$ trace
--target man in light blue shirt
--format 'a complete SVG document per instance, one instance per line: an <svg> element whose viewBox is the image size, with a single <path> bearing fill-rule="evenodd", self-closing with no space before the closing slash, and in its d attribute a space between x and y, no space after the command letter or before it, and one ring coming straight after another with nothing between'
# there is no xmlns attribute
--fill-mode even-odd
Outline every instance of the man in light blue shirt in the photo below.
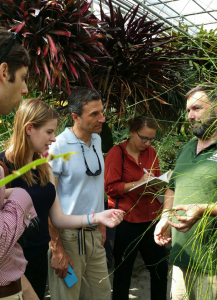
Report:
<svg viewBox="0 0 217 300"><path fill-rule="evenodd" d="M69 98L69 111L74 121L73 127L67 128L57 137L57 141L50 147L50 153L59 154L69 152L79 152L71 157L65 164L61 159L55 160L50 163L53 170L58 195L64 213L70 215L80 215L96 213L104 210L104 162L101 147L101 139L99 135L102 129L102 125L105 121L103 114L103 105L99 94L94 90L85 87L74 90ZM57 230L50 223L50 230L51 240L49 254L49 283L52 300L78 300L80 293L82 275L88 283L90 288L90 299L95 300L111 300L111 290L110 283L108 278L99 283L99 281L108 275L105 251L102 242L105 237L105 228L91 227L83 228L82 222L80 228L73 230ZM67 287L63 279L67 275L68 263L72 266L78 281L70 288Z"/></svg>
<svg viewBox="0 0 217 300"><path fill-rule="evenodd" d="M58 159L51 162L52 170L53 168L54 177L58 178L57 192L59 197L62 208L64 213L70 215L92 214L93 212L100 212L104 210L104 165L101 147L101 139L99 135L94 133L91 136L90 147L84 142L76 137L71 128L66 128L65 131L56 138L56 142L52 144L49 152L57 154L72 152L70 151L78 152L78 154L72 155L69 161L65 162L61 159ZM102 171L100 175L96 176L88 176L86 173L86 167L82 150L81 145L83 146L86 160L91 171L95 173L99 166L97 155L98 155L100 162ZM93 149L94 144L96 151L96 154Z"/></svg>

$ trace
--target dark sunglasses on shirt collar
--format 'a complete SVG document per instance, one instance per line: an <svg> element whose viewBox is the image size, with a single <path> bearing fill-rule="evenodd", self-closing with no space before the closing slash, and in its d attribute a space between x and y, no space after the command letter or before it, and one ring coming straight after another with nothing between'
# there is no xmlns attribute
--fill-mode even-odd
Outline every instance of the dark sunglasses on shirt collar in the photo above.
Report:
<svg viewBox="0 0 217 300"><path fill-rule="evenodd" d="M72 126L72 131L73 133L76 137L77 138L82 149L82 153L83 155L86 168L86 174L89 176L97 176L101 174L102 170L100 161L94 145L93 144L93 149L97 157L99 165L99 169L94 173L90 170L86 160L84 149L83 145L81 144L80 139L79 140L73 129L73 128Z"/></svg>
<svg viewBox="0 0 217 300"><path fill-rule="evenodd" d="M94 173L90 170L86 160L84 149L83 145L80 143L82 150L83 155L86 168L86 174L89 176L97 176L101 174L102 170L100 161L94 145L93 144L93 149L97 157L99 165L99 169Z"/></svg>

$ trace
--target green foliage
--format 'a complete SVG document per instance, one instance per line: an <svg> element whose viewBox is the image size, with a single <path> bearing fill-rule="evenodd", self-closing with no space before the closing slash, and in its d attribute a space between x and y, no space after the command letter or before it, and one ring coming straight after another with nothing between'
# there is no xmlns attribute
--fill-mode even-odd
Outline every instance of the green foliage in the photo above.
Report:
<svg viewBox="0 0 217 300"><path fill-rule="evenodd" d="M155 117L159 117L162 119L176 119L185 107L185 100L183 96L185 92L185 87L182 83L187 74L191 72L189 61L194 58L191 54L194 50L171 48L171 43L175 38L168 33L169 28L163 28L164 23L157 20L148 21L147 18L148 13L144 13L144 17L136 18L138 7L130 9L124 17L121 12L120 8L114 9L111 1L105 2L111 14L107 16L100 5L101 19L105 23L100 30L108 37L102 41L106 49L112 57L106 57L101 62L106 68L100 68L95 66L91 73L91 79L94 85L98 87L106 101L106 108L116 109L117 112L124 113L125 107L133 106L136 111L143 112L151 111ZM180 41L186 41L186 38L179 37ZM185 72L185 76L181 77Z"/></svg>
<svg viewBox="0 0 217 300"><path fill-rule="evenodd" d="M13 124L14 123L15 111L14 111L9 114L10 115L2 116L0 114L0 152L4 150L5 146L5 142L10 138Z"/></svg>
<svg viewBox="0 0 217 300"><path fill-rule="evenodd" d="M179 49L192 49L197 50L192 54L196 60L190 62L190 64L194 70L193 74L188 79L188 84L190 88L195 86L203 82L208 81L216 82L217 62L217 58L216 54L217 50L217 30L210 29L210 31L204 30L203 25L202 25L199 32L195 36L191 38L186 39L185 43L174 40L171 45ZM188 27L186 24L184 28L180 23L180 28L184 30L188 33ZM173 36L179 38L181 34L173 32Z"/></svg>
<svg viewBox="0 0 217 300"><path fill-rule="evenodd" d="M98 32L98 25L99 21L93 14L90 3L85 0L43 1L2 0L0 3L0 25L6 28L21 34L23 39L23 44L32 58L32 65L30 72L31 90L36 89L48 93L52 87L52 93L62 91L59 95L65 100L70 92L70 82L76 85L86 85L93 88L87 72L90 66L98 61L95 57L105 53L106 51L100 40L104 36Z"/></svg>
<svg viewBox="0 0 217 300"><path fill-rule="evenodd" d="M133 108L129 108L131 109L124 109L124 113L121 114L116 112L115 110L111 111L107 110L106 113L106 121L110 130L112 134L113 141L113 145L118 145L118 144L123 142L124 141L129 137L130 137L130 133L128 127L128 121L133 117L137 115L137 113L135 113Z"/></svg>
<svg viewBox="0 0 217 300"><path fill-rule="evenodd" d="M116 129L113 125L112 127L112 132L114 143L114 145L118 145L118 144L123 142L128 138L130 137L130 133L128 128L126 128Z"/></svg>
<svg viewBox="0 0 217 300"><path fill-rule="evenodd" d="M161 171L165 172L171 169L172 171L174 168L175 164L178 153L187 141L183 141L182 143L177 135L169 135L159 140L155 140L152 145L156 150L158 155L159 162Z"/></svg>

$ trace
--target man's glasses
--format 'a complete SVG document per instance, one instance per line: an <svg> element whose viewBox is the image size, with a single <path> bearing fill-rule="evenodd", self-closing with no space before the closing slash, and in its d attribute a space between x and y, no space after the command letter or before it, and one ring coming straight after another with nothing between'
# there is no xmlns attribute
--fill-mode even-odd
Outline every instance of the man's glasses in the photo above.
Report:
<svg viewBox="0 0 217 300"><path fill-rule="evenodd" d="M86 167L87 171L86 169L86 174L89 176L97 176L101 174L102 170L100 161L94 145L93 144L93 149L97 157L99 165L99 169L94 173L93 174L91 170L90 170L86 160L85 155L84 148L82 144L80 144L81 146L84 159Z"/></svg>
<svg viewBox="0 0 217 300"><path fill-rule="evenodd" d="M1 61L5 56L9 54L9 53L16 41L17 39L21 44L22 42L22 41L20 37L17 33L13 32L12 31L13 36L7 45L0 57L0 63Z"/></svg>
<svg viewBox="0 0 217 300"><path fill-rule="evenodd" d="M149 140L150 142L150 143L155 140L155 137L151 138L151 139L144 137L140 136L137 131L137 134L142 141L142 142L147 143Z"/></svg>

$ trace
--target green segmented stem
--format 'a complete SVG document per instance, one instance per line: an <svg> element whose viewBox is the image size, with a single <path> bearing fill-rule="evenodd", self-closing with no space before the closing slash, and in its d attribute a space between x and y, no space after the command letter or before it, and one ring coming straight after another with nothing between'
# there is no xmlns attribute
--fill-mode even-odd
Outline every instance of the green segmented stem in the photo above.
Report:
<svg viewBox="0 0 217 300"><path fill-rule="evenodd" d="M36 167L45 163L47 163L52 160L57 159L62 157L64 161L65 161L69 160L70 156L79 153L77 152L71 152L63 154L59 155L56 155L50 154L45 158L38 159L26 165L18 170L13 172L13 174L9 175L4 178L0 180L0 187L1 187L9 183L18 177L19 177L27 172L32 169L35 169Z"/></svg>

